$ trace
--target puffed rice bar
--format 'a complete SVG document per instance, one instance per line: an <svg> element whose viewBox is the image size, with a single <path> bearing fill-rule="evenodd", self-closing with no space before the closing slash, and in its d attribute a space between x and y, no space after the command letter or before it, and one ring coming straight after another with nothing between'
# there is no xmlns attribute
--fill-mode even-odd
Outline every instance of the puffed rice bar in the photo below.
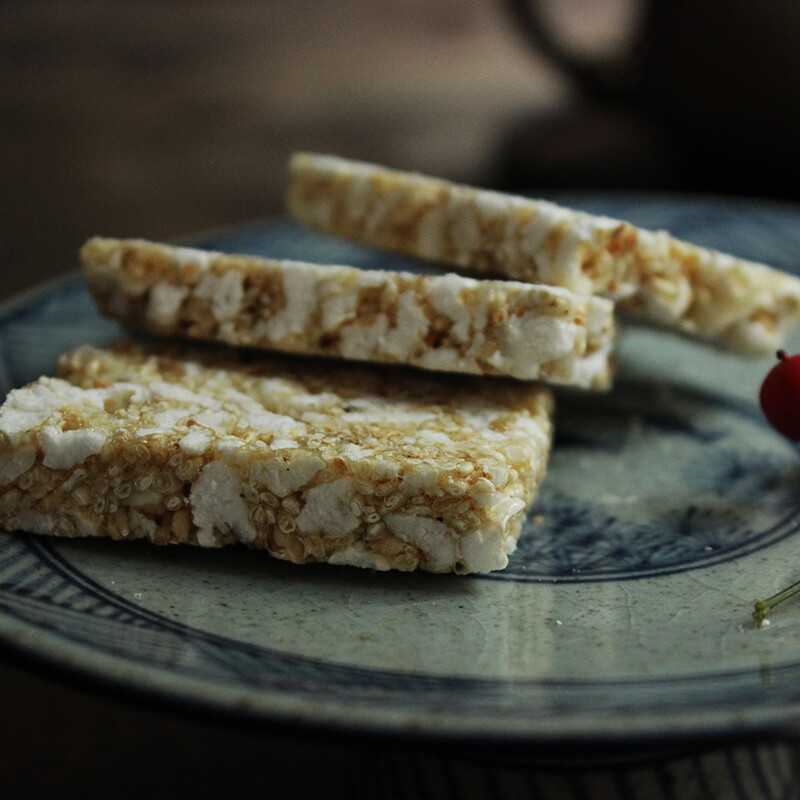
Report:
<svg viewBox="0 0 800 800"><path fill-rule="evenodd" d="M619 303L620 308L647 321L751 355L774 353L787 333L800 323L800 279L763 265L677 240L664 231L647 231L621 221L563 208L553 203L464 186L431 177L323 155L297 153L291 158L288 206L293 217L313 228L359 242L464 269L564 287L581 294L597 292Z"/></svg>
<svg viewBox="0 0 800 800"><path fill-rule="evenodd" d="M496 375L595 389L607 389L612 380L615 328L612 302L559 289L509 281L481 281L454 275L424 275L231 255L142 241L93 238L81 250L82 269L100 311L135 329L297 353L332 356L346 359L407 364L431 370Z"/></svg>
<svg viewBox="0 0 800 800"><path fill-rule="evenodd" d="M369 568L467 573L504 569L545 470L551 439L552 394L542 384L437 375L343 365L338 370L323 362L292 363L271 356L233 366L238 355L226 352L215 356L154 352L125 342L108 350L85 345L62 356L58 378L45 377L9 394L0 411L0 524L6 529L69 537L106 536L119 540L145 539L158 544L189 543L211 548L238 542L296 563L325 562Z"/></svg>

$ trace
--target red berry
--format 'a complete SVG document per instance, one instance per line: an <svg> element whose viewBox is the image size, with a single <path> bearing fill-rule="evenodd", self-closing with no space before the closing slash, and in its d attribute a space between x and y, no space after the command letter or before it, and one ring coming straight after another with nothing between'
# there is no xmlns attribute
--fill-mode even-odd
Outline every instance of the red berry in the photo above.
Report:
<svg viewBox="0 0 800 800"><path fill-rule="evenodd" d="M769 423L781 434L794 441L800 441L800 355L789 356L781 349L777 354L779 362L768 373L761 386L759 397L761 407Z"/></svg>

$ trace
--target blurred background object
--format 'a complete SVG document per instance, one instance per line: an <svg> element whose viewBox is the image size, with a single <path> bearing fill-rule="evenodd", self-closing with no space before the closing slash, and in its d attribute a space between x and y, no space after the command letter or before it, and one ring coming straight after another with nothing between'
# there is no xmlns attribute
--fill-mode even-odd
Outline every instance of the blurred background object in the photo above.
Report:
<svg viewBox="0 0 800 800"><path fill-rule="evenodd" d="M534 47L560 67L581 95L568 114L547 118L535 117L511 139L505 174L523 186L538 183L541 175L556 186L575 180L591 188L634 188L748 195L797 200L800 175L800 108L795 100L800 94L800 5L794 0L772 0L764 5L746 0L606 0L598 5L590 0L503 0ZM565 177L558 169L560 162L572 168Z"/></svg>

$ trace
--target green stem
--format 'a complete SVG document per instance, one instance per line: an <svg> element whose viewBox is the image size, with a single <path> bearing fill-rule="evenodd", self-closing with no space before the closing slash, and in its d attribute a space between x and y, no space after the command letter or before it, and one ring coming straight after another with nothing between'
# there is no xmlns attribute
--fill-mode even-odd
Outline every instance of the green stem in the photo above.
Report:
<svg viewBox="0 0 800 800"><path fill-rule="evenodd" d="M773 595L765 600L755 602L754 607L753 617L759 627L763 626L769 612L778 605L796 594L800 593L800 581L799 581Z"/></svg>

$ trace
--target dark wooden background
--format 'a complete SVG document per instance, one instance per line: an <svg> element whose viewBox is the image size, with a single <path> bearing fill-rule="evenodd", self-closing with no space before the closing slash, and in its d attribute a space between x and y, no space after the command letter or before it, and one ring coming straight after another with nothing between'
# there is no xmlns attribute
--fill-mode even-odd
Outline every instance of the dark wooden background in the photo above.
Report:
<svg viewBox="0 0 800 800"><path fill-rule="evenodd" d="M50 274L74 268L77 248L88 235L168 237L281 212L285 162L292 150L311 149L388 163L482 183L490 183L504 129L519 116L566 101L566 80L528 48L494 0L340 0L199 0L75 3L35 0L0 3L0 250L5 295Z"/></svg>

